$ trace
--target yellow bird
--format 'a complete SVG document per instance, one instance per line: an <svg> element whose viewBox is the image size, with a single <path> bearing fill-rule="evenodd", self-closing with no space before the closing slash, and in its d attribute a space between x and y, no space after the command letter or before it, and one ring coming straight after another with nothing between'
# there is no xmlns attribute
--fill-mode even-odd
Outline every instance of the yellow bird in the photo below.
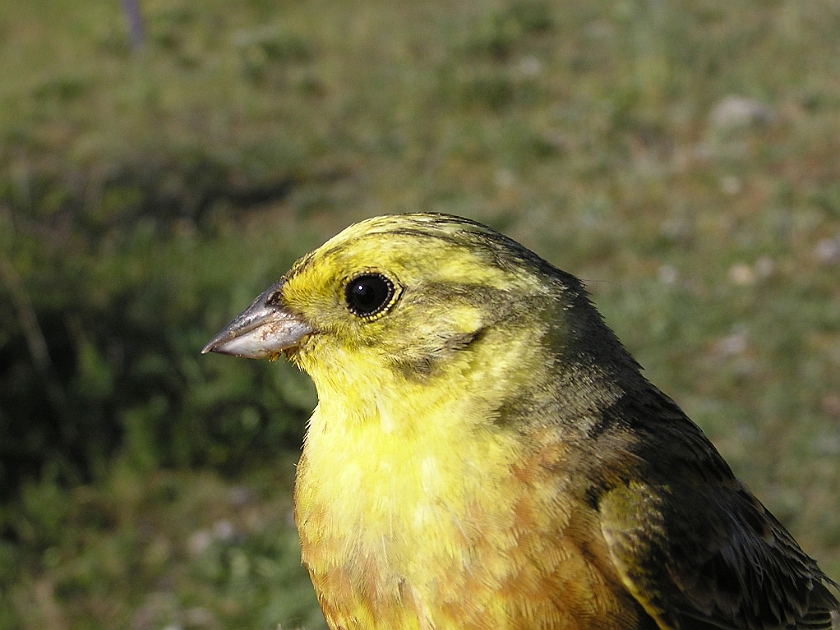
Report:
<svg viewBox="0 0 840 630"><path fill-rule="evenodd" d="M472 221L447 215L411 214L377 217L352 226L300 260L209 343L204 350L255 358L285 356L308 373L317 387L319 403L310 420L296 479L295 503L302 553L328 624L334 630L387 630L732 629L830 628L839 603L829 589L836 586L734 474L702 432L674 402L644 378L639 367L590 303L582 283L507 237Z"/></svg>

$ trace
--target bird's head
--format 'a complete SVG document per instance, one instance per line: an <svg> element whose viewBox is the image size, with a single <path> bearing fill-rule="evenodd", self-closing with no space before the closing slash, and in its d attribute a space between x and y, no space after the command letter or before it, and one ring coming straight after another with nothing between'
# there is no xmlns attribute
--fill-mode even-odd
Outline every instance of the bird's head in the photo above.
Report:
<svg viewBox="0 0 840 630"><path fill-rule="evenodd" d="M460 390L491 389L500 382L508 391L517 379L537 386L538 375L550 376L551 368L581 354L580 339L592 331L607 341L607 346L621 348L590 305L579 280L555 268L514 241L482 225L461 218L434 214L408 214L377 217L352 225L319 248L300 259L280 281L265 291L202 350L255 358L287 356L312 376L321 397L328 391L370 392L455 379ZM567 354L564 361L557 361L558 352Z"/></svg>

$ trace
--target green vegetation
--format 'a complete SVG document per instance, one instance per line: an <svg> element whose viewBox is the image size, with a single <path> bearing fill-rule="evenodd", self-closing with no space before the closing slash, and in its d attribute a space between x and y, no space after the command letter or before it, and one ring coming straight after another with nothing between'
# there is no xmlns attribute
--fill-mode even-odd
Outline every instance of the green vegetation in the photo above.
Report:
<svg viewBox="0 0 840 630"><path fill-rule="evenodd" d="M840 51L840 15L829 0L713 3L704 0L565 3L533 0L448 3L207 1L141 1L148 35L141 51L132 52L118 2L0 2L0 578L0 629L224 628L320 627L317 606L299 562L290 514L292 465L315 394L306 379L289 366L198 355L204 342L303 253L354 220L375 214L414 210L452 212L492 224L588 282L597 305L652 378L699 422L738 472L834 579L840 579L840 96L835 70Z"/></svg>

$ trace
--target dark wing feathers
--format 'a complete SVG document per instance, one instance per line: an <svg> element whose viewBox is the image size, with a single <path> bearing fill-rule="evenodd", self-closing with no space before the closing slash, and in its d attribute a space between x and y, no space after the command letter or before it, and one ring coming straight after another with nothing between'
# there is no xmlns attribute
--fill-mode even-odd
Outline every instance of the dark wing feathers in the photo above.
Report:
<svg viewBox="0 0 840 630"><path fill-rule="evenodd" d="M631 396L613 411L642 435L633 451L646 469L637 478L646 481L623 484L605 491L599 503L603 530L615 564L627 587L662 628L750 630L794 629L830 630L838 602L829 589L836 585L822 573L815 561L804 553L789 533L732 473L708 440L674 403L655 389L642 396Z"/></svg>
<svg viewBox="0 0 840 630"><path fill-rule="evenodd" d="M809 627L831 629L830 610L838 605L826 586L829 582L813 560L800 549L790 535L760 503L742 486L734 490L717 490L714 503L709 501L711 513L695 516L695 521L705 521L707 526L699 530L669 524L668 550L665 554L673 560L668 573L682 596L675 599L675 613L682 627L692 627L691 620L702 621L723 628L756 629ZM761 519L763 527L756 529L757 518ZM691 520L679 521L689 525Z"/></svg>

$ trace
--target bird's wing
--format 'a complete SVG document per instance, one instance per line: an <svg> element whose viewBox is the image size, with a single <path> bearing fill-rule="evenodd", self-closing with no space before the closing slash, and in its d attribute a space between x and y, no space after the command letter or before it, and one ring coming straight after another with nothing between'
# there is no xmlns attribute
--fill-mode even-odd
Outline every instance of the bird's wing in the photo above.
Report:
<svg viewBox="0 0 840 630"><path fill-rule="evenodd" d="M699 486L684 481L658 486L641 482L622 485L606 492L599 503L603 531L613 561L626 587L663 629L713 629L763 630L789 628L832 629L831 611L837 609L837 601L826 586L831 582L799 547L787 531L740 482L733 478L727 482Z"/></svg>

